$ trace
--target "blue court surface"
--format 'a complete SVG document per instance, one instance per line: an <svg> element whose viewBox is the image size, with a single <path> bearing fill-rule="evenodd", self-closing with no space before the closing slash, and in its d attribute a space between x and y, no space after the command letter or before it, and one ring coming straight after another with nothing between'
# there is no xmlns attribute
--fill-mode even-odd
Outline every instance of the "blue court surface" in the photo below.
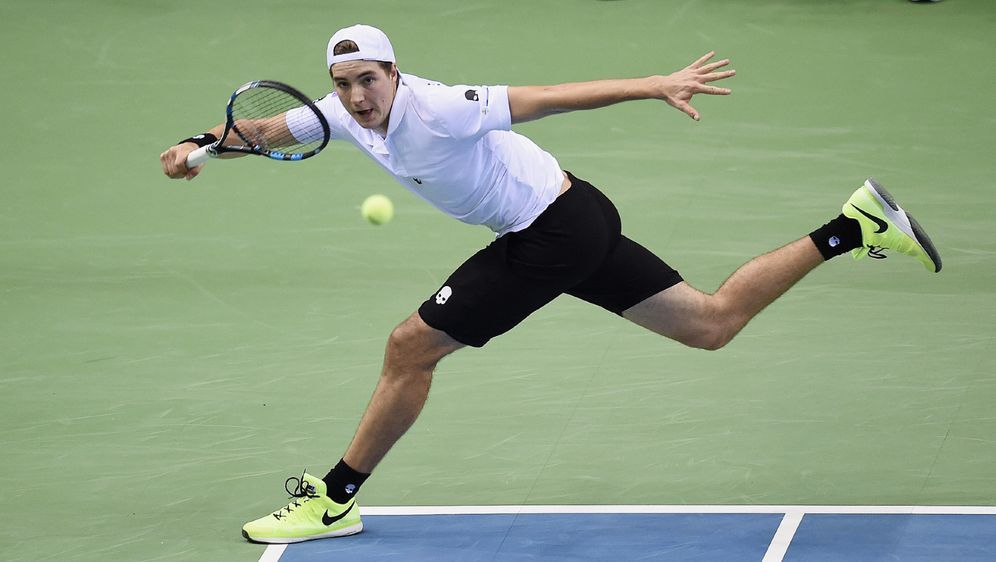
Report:
<svg viewBox="0 0 996 562"><path fill-rule="evenodd" d="M391 508L364 508L365 532L354 536L268 548L260 560L288 562L327 560L457 560L461 561L526 560L833 561L898 561L996 560L996 507L832 506L465 506L459 507Z"/></svg>

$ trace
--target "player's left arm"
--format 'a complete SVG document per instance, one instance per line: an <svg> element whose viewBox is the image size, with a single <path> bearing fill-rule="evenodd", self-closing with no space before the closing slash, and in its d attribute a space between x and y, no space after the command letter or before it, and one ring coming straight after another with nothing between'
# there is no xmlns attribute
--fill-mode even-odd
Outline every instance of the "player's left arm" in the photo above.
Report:
<svg viewBox="0 0 996 562"><path fill-rule="evenodd" d="M508 87L508 94L512 124L539 119L551 115L579 110L595 109L630 100L657 99L662 100L698 121L701 115L689 103L695 94L726 95L731 93L730 89L709 84L735 75L735 70L718 70L730 63L728 59L708 63L715 53L710 51L686 67L666 76L658 75L640 78L605 80L545 86Z"/></svg>

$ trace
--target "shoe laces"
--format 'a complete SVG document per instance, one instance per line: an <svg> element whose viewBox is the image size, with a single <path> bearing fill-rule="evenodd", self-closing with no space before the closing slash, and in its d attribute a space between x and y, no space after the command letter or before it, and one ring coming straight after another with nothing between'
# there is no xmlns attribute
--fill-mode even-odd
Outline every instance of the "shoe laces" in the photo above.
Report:
<svg viewBox="0 0 996 562"><path fill-rule="evenodd" d="M301 477L289 477L285 482L285 489L290 496L294 498L288 505L273 513L272 516L278 520L288 516L296 509L317 496L316 490L314 486L306 482L302 473Z"/></svg>

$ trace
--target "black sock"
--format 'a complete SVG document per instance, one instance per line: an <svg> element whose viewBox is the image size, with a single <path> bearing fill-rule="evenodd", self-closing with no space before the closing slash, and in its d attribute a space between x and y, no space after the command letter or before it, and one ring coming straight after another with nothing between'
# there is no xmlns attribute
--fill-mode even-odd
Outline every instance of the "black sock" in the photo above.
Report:
<svg viewBox="0 0 996 562"><path fill-rule="evenodd" d="M358 491L360 487L370 475L369 473L361 473L356 471L347 465L344 460L340 460L336 466L323 478L327 488L326 495L338 504L347 504L355 495Z"/></svg>
<svg viewBox="0 0 996 562"><path fill-rule="evenodd" d="M862 237L859 222L842 214L808 235L816 245L825 260L827 260L862 246Z"/></svg>

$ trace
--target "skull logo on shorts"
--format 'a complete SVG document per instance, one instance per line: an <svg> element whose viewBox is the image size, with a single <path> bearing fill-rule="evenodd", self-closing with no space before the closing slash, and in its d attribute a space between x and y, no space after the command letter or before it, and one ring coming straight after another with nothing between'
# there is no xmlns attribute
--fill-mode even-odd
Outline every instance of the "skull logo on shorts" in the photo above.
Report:
<svg viewBox="0 0 996 562"><path fill-rule="evenodd" d="M448 286L444 286L437 294L435 298L435 303L442 305L446 303L452 294L452 289Z"/></svg>

